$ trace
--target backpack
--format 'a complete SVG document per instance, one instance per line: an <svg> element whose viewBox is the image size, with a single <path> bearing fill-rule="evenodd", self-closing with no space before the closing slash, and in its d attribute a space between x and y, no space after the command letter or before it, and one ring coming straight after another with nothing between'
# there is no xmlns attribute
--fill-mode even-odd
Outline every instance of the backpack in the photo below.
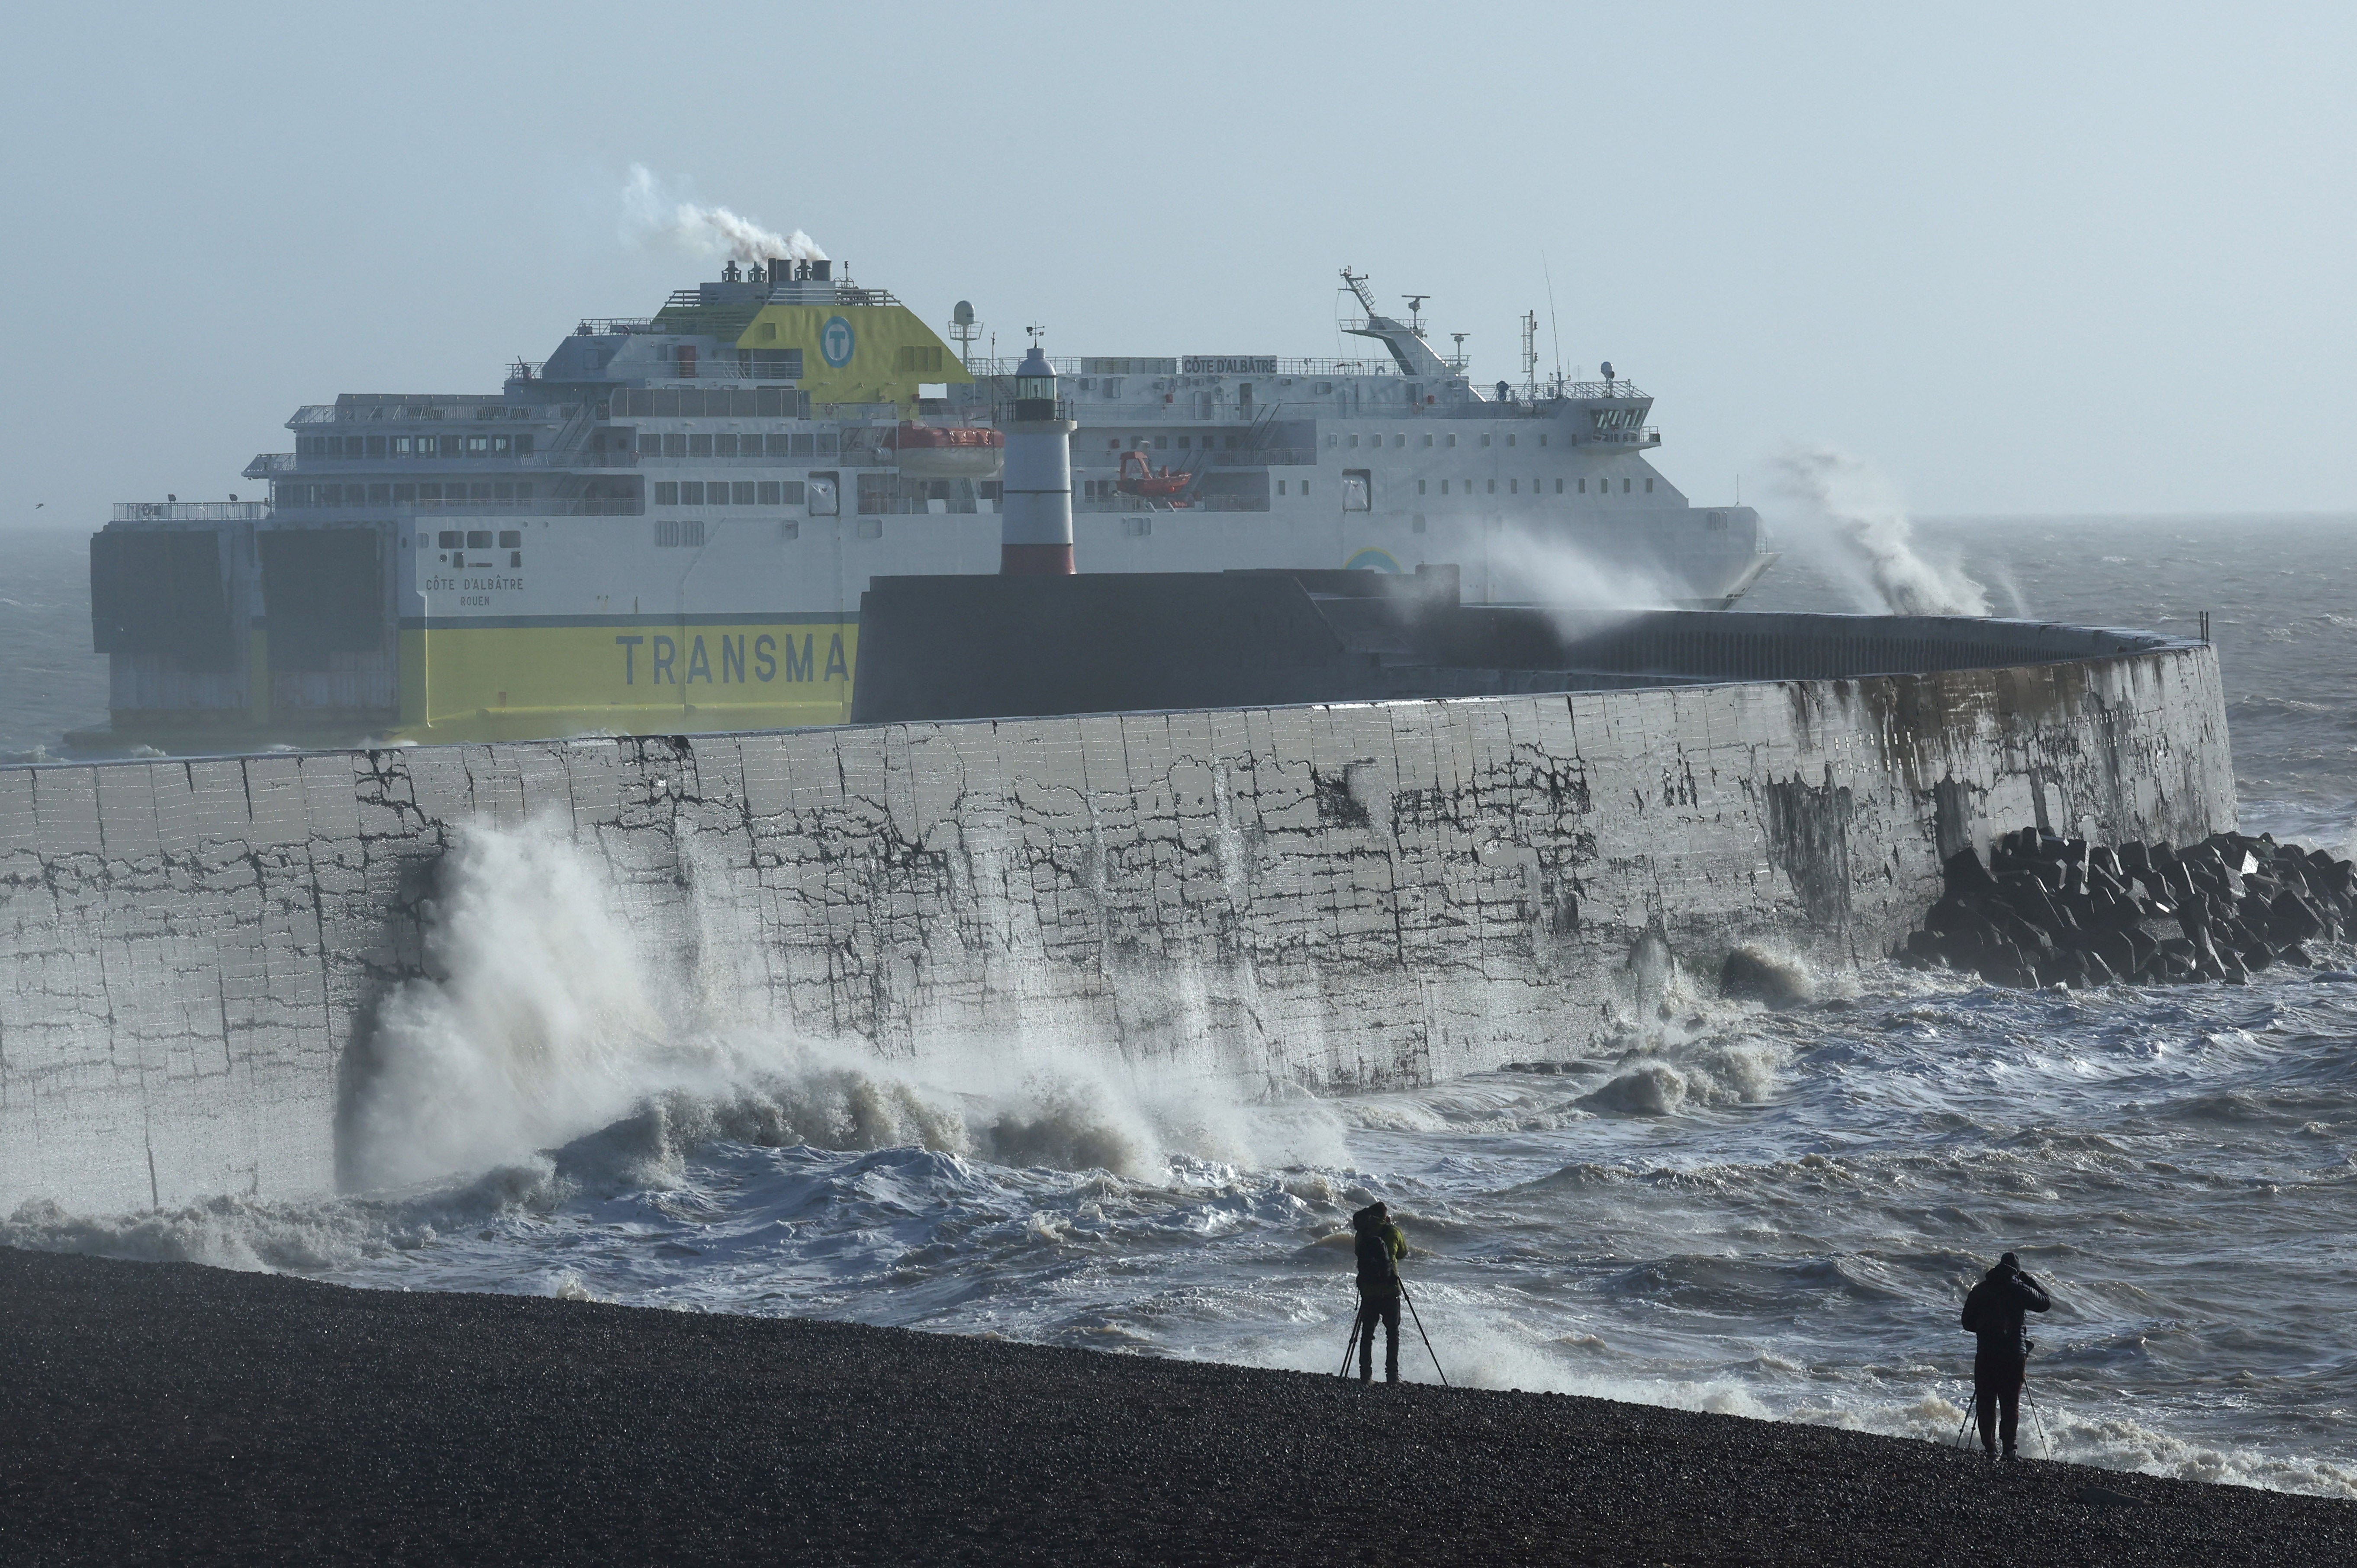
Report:
<svg viewBox="0 0 2357 1568"><path fill-rule="evenodd" d="M1397 1275L1392 1247L1392 1228L1388 1223L1370 1224L1361 1223L1357 1228L1355 1245L1358 1286L1364 1294L1385 1294L1396 1288Z"/></svg>

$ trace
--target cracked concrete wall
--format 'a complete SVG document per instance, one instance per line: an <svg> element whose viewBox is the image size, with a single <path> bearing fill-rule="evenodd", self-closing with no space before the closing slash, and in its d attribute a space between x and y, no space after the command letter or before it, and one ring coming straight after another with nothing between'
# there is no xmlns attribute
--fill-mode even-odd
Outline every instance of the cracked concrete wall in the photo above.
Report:
<svg viewBox="0 0 2357 1568"><path fill-rule="evenodd" d="M391 983L418 972L436 863L454 830L553 812L613 870L616 898L656 963L683 963L804 1036L858 1036L896 1056L943 1036L1053 1036L1143 1061L1327 1086L1403 1083L1577 1051L1650 1011L1672 955L1706 978L1731 946L1755 941L1839 964L1879 956L1935 897L1942 849L2037 822L2059 832L2187 842L2233 824L2234 791L2216 660L2205 646L1996 671L1376 704L1197 712L0 769L0 1205L48 1197L77 1209L129 1209L222 1193L297 1197L337 1186L339 1112L366 1061L373 1007Z"/></svg>

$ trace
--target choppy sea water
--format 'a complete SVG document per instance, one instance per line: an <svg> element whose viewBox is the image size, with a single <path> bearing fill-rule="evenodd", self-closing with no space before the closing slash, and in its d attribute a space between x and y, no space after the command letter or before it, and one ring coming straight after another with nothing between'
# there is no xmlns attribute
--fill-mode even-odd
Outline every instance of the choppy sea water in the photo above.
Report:
<svg viewBox="0 0 2357 1568"><path fill-rule="evenodd" d="M1954 1326L1962 1291L1997 1251L2018 1250L2059 1304L2036 1333L2030 1451L2174 1474L2357 1497L2346 1422L2357 1404L2356 1252L2347 1237L2357 1172L2357 954L2229 986L2016 993L1889 969L1820 979L1817 1004L1777 1015L1695 993L1657 1037L1558 1077L1490 1074L1409 1093L1272 1101L1105 1062L1082 1041L993 1042L902 1065L778 1035L711 1002L612 929L588 929L564 846L521 838L479 843L447 906L452 953L499 951L496 972L465 963L388 1008L393 1071L362 1117L388 1190L298 1206L221 1202L160 1216L72 1216L35 1205L0 1224L0 1240L280 1268L368 1286L561 1293L699 1310L808 1314L1182 1357L1333 1370L1349 1328L1347 1212L1373 1195L1389 1199L1415 1245L1407 1273L1435 1350L1457 1381L1583 1391L1952 1439L1972 1344ZM1923 527L1925 553L1953 552L2005 614L2186 630L2209 608L2224 665L2245 826L2346 852L2357 810L2357 520L2078 520ZM1754 596L1755 607L1855 607L1841 572L1790 560ZM0 618L0 657L62 659L57 624ZM0 713L10 745L56 744L52 709ZM18 574L18 600L70 603L72 591ZM1409 1376L1433 1375L1411 1339Z"/></svg>

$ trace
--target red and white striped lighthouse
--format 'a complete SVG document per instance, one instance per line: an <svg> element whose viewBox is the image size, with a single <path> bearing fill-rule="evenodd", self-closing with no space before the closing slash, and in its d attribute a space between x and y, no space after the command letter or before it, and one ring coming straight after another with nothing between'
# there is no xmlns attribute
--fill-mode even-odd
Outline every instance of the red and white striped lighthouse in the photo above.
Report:
<svg viewBox="0 0 2357 1568"><path fill-rule="evenodd" d="M1074 571L1070 438L1077 424L1060 416L1054 372L1036 342L1017 371L1015 418L1003 426L1006 435L1004 478L1002 488L1002 575L1073 575Z"/></svg>

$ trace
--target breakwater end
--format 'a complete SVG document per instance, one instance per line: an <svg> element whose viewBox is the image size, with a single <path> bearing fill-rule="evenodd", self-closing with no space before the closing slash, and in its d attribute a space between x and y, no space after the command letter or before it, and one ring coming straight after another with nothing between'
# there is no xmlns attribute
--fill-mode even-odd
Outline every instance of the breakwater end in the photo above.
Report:
<svg viewBox="0 0 2357 1568"><path fill-rule="evenodd" d="M2357 1556L2357 1504L2033 1462L2001 1469L1939 1444L1572 1397L1406 1386L818 1322L710 1316L533 1297L357 1291L277 1276L0 1251L0 1559L29 1564L129 1562L1033 1563L1503 1563L1819 1564L1927 1563L1999 1544L2009 1563L2309 1564Z"/></svg>

